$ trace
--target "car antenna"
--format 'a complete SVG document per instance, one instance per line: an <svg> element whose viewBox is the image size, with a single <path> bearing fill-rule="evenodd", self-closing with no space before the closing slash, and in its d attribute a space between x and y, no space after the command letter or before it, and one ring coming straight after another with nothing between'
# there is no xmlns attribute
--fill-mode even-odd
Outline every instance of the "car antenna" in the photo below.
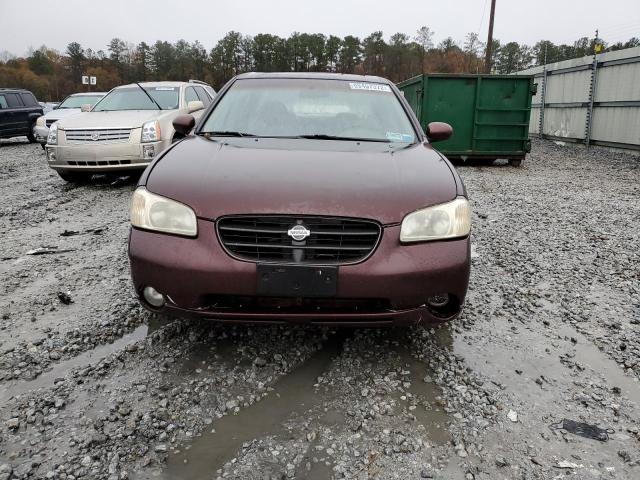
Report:
<svg viewBox="0 0 640 480"><path fill-rule="evenodd" d="M163 110L163 109L157 101L137 82L134 82L147 96L159 109L159 110Z"/></svg>

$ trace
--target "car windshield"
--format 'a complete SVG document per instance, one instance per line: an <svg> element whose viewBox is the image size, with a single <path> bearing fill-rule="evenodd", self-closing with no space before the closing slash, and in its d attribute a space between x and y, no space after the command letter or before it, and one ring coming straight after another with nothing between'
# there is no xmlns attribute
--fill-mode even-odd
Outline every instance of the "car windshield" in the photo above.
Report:
<svg viewBox="0 0 640 480"><path fill-rule="evenodd" d="M353 139L377 141L414 143L415 132L407 114L389 85L380 83L324 79L273 79L241 79L235 82L216 106L202 127L201 133L242 136L275 137L303 137L307 138L347 140Z"/></svg>
<svg viewBox="0 0 640 480"><path fill-rule="evenodd" d="M76 96L71 96L66 98L58 107L58 109L77 108L81 108L82 105L85 104L95 105L102 97L97 95L89 95L83 96L80 95Z"/></svg>
<svg viewBox="0 0 640 480"><path fill-rule="evenodd" d="M158 110L158 106L145 94L145 90L164 110L171 109L177 109L179 101L178 95L179 87L172 87L156 86L152 87L144 86L144 92L139 86L127 86L114 89L95 105L93 111L109 111L132 110Z"/></svg>

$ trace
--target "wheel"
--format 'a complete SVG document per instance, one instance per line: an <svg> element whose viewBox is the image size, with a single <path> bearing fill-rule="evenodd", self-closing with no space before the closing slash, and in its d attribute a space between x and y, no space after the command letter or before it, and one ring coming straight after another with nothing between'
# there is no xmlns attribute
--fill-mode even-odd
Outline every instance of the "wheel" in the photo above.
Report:
<svg viewBox="0 0 640 480"><path fill-rule="evenodd" d="M37 141L33 133L29 133L28 135L27 133L27 138L30 144L38 142Z"/></svg>
<svg viewBox="0 0 640 480"><path fill-rule="evenodd" d="M523 159L509 159L509 164L514 167L518 167L521 166L522 160Z"/></svg>
<svg viewBox="0 0 640 480"><path fill-rule="evenodd" d="M74 183L85 183L89 181L93 175L92 173L86 172L59 171L57 171L58 175L67 182Z"/></svg>

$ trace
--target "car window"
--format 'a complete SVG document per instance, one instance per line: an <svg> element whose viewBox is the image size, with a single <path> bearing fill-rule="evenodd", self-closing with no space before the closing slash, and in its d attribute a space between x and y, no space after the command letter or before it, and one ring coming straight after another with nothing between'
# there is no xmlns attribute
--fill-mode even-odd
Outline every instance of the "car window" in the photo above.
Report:
<svg viewBox="0 0 640 480"><path fill-rule="evenodd" d="M163 110L178 108L178 87L166 87L162 86L152 87L148 86L144 87L145 92L137 86L119 87L113 90L103 97L94 107L92 111L112 111L135 110L158 110L158 106L148 97L151 96L158 103Z"/></svg>
<svg viewBox="0 0 640 480"><path fill-rule="evenodd" d="M206 86L205 89L209 94L212 97L210 98L215 98L216 94L215 90L210 86Z"/></svg>
<svg viewBox="0 0 640 480"><path fill-rule="evenodd" d="M200 100L197 95L193 87L187 87L185 90L185 99L186 103L188 103L192 101L198 101Z"/></svg>
<svg viewBox="0 0 640 480"><path fill-rule="evenodd" d="M3 95L5 95L8 105L8 107L13 108L19 108L24 106L21 101L18 94L14 93L7 93Z"/></svg>
<svg viewBox="0 0 640 480"><path fill-rule="evenodd" d="M8 108L8 104L6 99L4 95L0 95L0 109L4 109Z"/></svg>
<svg viewBox="0 0 640 480"><path fill-rule="evenodd" d="M66 98L63 102L59 104L58 109L77 108L81 108L82 105L85 104L95 105L102 97L95 95L74 95Z"/></svg>
<svg viewBox="0 0 640 480"><path fill-rule="evenodd" d="M411 143L415 141L415 131L407 114L389 85L381 83L323 79L240 79L234 83L215 107L204 124L202 132L232 131L270 137L312 135L346 137L394 142Z"/></svg>
<svg viewBox="0 0 640 480"><path fill-rule="evenodd" d="M39 105L36 100L31 93L20 93L21 97L24 104L25 105L30 107L33 106L39 106Z"/></svg>
<svg viewBox="0 0 640 480"><path fill-rule="evenodd" d="M195 87L194 88L199 98L203 103L206 108L211 102L211 99L203 87L197 86Z"/></svg>

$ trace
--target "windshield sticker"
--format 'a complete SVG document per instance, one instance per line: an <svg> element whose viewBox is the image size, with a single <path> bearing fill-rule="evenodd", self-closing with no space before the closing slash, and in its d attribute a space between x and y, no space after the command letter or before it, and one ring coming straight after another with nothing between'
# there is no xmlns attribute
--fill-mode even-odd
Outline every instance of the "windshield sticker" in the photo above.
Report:
<svg viewBox="0 0 640 480"><path fill-rule="evenodd" d="M176 89L176 87L155 87L154 90L157 91L175 91Z"/></svg>
<svg viewBox="0 0 640 480"><path fill-rule="evenodd" d="M409 143L413 141L413 136L409 134L405 134L393 132L386 132L386 135L387 139L393 142L404 142Z"/></svg>
<svg viewBox="0 0 640 480"><path fill-rule="evenodd" d="M372 83L356 82L349 82L350 89L355 90L380 91L378 92L391 92L391 89L389 85Z"/></svg>

